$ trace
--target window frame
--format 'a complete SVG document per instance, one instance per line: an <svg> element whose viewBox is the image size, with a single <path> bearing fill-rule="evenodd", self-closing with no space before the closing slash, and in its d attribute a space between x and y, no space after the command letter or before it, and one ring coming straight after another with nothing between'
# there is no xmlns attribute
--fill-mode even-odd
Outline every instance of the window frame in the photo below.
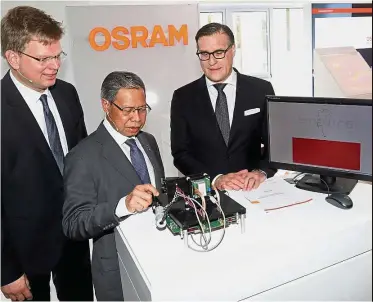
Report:
<svg viewBox="0 0 373 302"><path fill-rule="evenodd" d="M263 12L263 11L267 13L267 30L266 34L267 52L267 72L263 74L250 74L250 75L270 81L272 78L272 71L273 59L272 55L273 47L273 37L272 33L273 29L273 9L302 9L305 11L306 8L304 3L294 3L290 2L276 3L261 3L243 4L239 3L233 4L228 2L226 3L199 3L198 7L199 13L210 13L218 12L223 13L223 24L227 25L231 28L233 28L233 13L238 12Z"/></svg>

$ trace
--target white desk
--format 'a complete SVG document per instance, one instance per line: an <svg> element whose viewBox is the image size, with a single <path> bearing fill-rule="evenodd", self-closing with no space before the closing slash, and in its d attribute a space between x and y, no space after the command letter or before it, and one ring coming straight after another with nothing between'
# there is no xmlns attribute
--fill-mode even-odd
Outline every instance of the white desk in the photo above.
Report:
<svg viewBox="0 0 373 302"><path fill-rule="evenodd" d="M224 300L235 301L247 299L254 300L372 300L372 184L358 183L350 196L355 204L351 210L342 210L329 204L324 200L325 195L313 193L314 199L309 203L295 206L267 213L247 203L240 192L231 192L230 196L247 207L246 224L246 231L243 235L238 224L227 228L224 240L215 250L205 253L194 252L185 247L182 239L173 236L169 230L159 231L155 228L154 214L150 211L131 217L121 223L116 232L117 247L121 265L122 282L125 300ZM219 237L219 231L212 237Z"/></svg>

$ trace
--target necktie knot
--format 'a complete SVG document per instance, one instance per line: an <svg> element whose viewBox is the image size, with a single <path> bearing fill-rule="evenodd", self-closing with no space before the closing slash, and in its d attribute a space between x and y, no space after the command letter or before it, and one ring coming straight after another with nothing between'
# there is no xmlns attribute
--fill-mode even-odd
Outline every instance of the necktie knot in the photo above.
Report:
<svg viewBox="0 0 373 302"><path fill-rule="evenodd" d="M142 183L145 184L149 184L151 183L149 174L145 158L142 152L138 146L137 145L135 139L127 139L125 143L126 144L131 147L130 148L130 155L132 164Z"/></svg>
<svg viewBox="0 0 373 302"><path fill-rule="evenodd" d="M46 108L49 112L48 99L47 101L47 96L46 94L42 94L40 97L40 102L41 100L44 110L46 110Z"/></svg>
<svg viewBox="0 0 373 302"><path fill-rule="evenodd" d="M224 89L227 84L225 83L217 83L219 84L215 84L213 85L218 92L219 93L223 92Z"/></svg>
<svg viewBox="0 0 373 302"><path fill-rule="evenodd" d="M126 144L132 148L133 147L137 147L135 139L127 139L125 143Z"/></svg>

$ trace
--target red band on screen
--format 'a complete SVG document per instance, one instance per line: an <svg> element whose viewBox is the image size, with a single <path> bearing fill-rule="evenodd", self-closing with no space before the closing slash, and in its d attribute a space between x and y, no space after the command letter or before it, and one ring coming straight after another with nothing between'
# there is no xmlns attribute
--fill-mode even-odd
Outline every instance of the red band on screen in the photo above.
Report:
<svg viewBox="0 0 373 302"><path fill-rule="evenodd" d="M293 162L296 163L310 165L322 166L341 169L360 171L361 153L361 144L357 143L323 140L316 139L294 138L293 136L292 140L293 158Z"/></svg>

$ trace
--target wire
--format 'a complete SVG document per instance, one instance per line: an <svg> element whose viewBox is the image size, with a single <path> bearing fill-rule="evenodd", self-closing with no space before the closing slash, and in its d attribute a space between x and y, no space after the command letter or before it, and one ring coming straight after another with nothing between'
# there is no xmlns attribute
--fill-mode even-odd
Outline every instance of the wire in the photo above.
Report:
<svg viewBox="0 0 373 302"><path fill-rule="evenodd" d="M223 218L223 229L220 237L216 244L209 246L211 242L212 236L211 237L212 230L211 223L208 214L206 210L206 199L198 189L194 192L201 198L202 204L195 199L185 194L180 188L176 186L175 194L171 202L164 207L164 215L162 221L166 219L167 214L170 209L172 205L181 200L183 200L187 204L194 210L198 223L200 230L200 243L197 242L194 237L195 234L188 234L194 243L196 245L202 249L197 249L192 246L188 243L188 248L194 251L199 252L207 252L211 251L221 244L222 240L224 239L226 227L226 218L224 213L220 204L221 199L218 190L215 190L216 194L216 198L213 196L209 196L212 203L216 204L217 207ZM206 224L201 222L200 216L206 218ZM207 223L207 231L206 229L206 225Z"/></svg>
<svg viewBox="0 0 373 302"><path fill-rule="evenodd" d="M216 195L217 199L217 203L220 205L221 204L221 200L219 191L217 190L215 190Z"/></svg>
<svg viewBox="0 0 373 302"><path fill-rule="evenodd" d="M304 175L302 174L306 174L302 172L299 173L297 173L292 179L292 181L296 184L299 180L300 182L300 179L296 180L298 177Z"/></svg>
<svg viewBox="0 0 373 302"><path fill-rule="evenodd" d="M212 196L210 196L211 201L216 204L219 210L222 214L223 218L223 229L222 234L217 243L211 247L204 248L203 250L199 250L194 248L188 244L188 248L192 249L193 251L200 252L208 252L213 250L218 246L219 246L224 238L225 234L226 226L226 219L225 214L222 209L220 203ZM199 246L192 236L191 237L194 243L198 246Z"/></svg>
<svg viewBox="0 0 373 302"><path fill-rule="evenodd" d="M205 211L206 209L206 202L204 197L202 193L197 189L196 188L195 193L201 198L202 202L202 206L204 209Z"/></svg>
<svg viewBox="0 0 373 302"><path fill-rule="evenodd" d="M327 195L328 194L327 198L328 197L330 196L330 190L329 186L325 180L321 178L323 177L320 176L320 180L326 185L328 191Z"/></svg>
<svg viewBox="0 0 373 302"><path fill-rule="evenodd" d="M201 247L204 248L211 242L211 232L212 232L211 228L211 224L208 215L206 211L200 203L196 200L184 194L184 192L179 188L178 187L176 191L178 196L182 197L187 201L189 201L193 203L191 205L194 210L202 233L201 234L201 239L202 241L202 236L205 241L205 244L201 244ZM197 209L193 202L197 204L201 209L204 213L207 220L207 222L209 230L209 237L207 240L205 233L204 227L201 221L197 212Z"/></svg>

